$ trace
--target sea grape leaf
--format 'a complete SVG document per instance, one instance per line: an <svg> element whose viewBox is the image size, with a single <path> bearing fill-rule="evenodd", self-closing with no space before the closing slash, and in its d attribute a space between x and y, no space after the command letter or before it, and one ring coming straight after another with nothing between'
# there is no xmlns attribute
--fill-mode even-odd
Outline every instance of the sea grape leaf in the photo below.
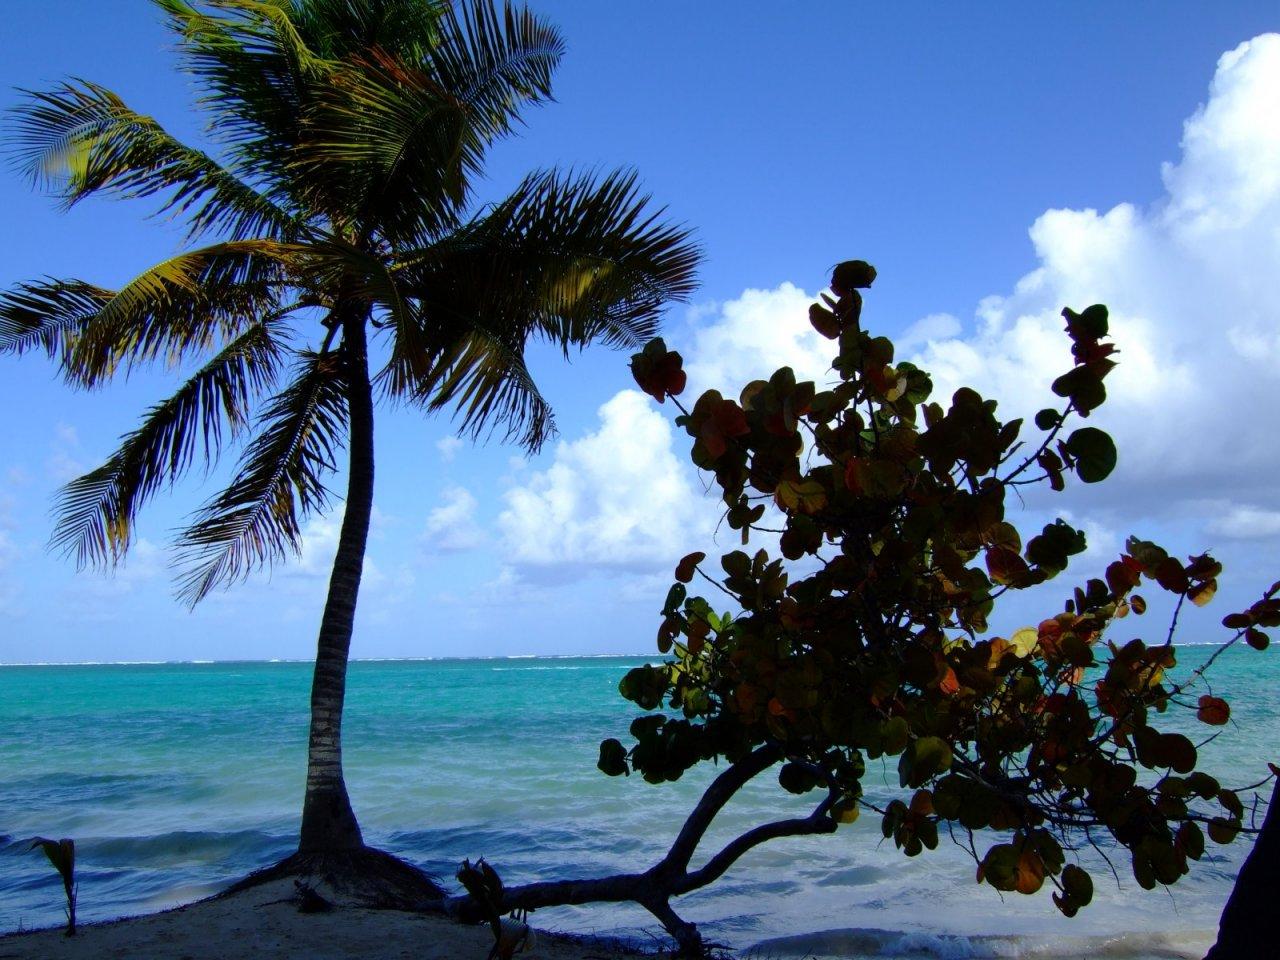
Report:
<svg viewBox="0 0 1280 960"><path fill-rule="evenodd" d="M1076 463L1075 468L1077 474L1084 483L1097 483L1109 476L1117 464L1117 451L1113 439L1102 430L1092 427L1084 427L1074 431L1067 439L1066 446Z"/></svg>
<svg viewBox="0 0 1280 960"><path fill-rule="evenodd" d="M629 775L629 768L626 761L626 751L620 741L614 738L610 738L602 741L597 766L601 771L610 776Z"/></svg>

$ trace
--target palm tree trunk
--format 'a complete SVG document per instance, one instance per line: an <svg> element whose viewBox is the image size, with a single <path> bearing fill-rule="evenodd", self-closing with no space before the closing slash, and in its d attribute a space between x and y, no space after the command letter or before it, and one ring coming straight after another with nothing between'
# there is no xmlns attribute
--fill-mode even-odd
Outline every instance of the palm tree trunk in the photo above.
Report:
<svg viewBox="0 0 1280 960"><path fill-rule="evenodd" d="M347 381L350 455L348 489L340 536L319 633L312 688L307 778L299 846L300 853L363 849L363 838L348 796L342 769L341 726L349 651L371 515L374 480L373 406L368 365L364 314L343 321L343 356Z"/></svg>
<svg viewBox="0 0 1280 960"><path fill-rule="evenodd" d="M1207 955L1205 960L1248 960L1275 954L1275 929L1267 919L1280 897L1280 780L1277 780L1260 832L1242 866L1221 916L1218 939Z"/></svg>

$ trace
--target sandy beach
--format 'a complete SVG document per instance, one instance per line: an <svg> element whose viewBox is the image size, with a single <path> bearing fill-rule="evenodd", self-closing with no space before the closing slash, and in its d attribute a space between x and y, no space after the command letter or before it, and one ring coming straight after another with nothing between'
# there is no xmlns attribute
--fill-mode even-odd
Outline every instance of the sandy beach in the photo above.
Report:
<svg viewBox="0 0 1280 960"><path fill-rule="evenodd" d="M156 914L80 926L75 937L69 938L58 928L0 936L0 957L4 960L202 960L282 960L304 957L314 960L484 960L493 942L488 926L466 926L442 916L355 907L337 907L329 913L299 913L291 880L283 880L226 897L209 899ZM608 940L557 935L537 930L534 945L521 956L546 960L611 960L616 957L663 956L642 953Z"/></svg>

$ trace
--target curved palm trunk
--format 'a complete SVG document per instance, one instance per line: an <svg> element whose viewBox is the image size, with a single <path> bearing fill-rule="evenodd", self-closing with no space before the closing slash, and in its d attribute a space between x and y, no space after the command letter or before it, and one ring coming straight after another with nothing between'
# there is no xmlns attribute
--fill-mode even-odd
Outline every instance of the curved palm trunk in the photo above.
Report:
<svg viewBox="0 0 1280 960"><path fill-rule="evenodd" d="M368 368L365 318L361 315L343 321L343 348L347 380L350 453L348 490L343 520L319 634L312 687L307 776L299 848L302 853L359 849L364 846L360 828L350 803L343 774L341 748L341 728L349 651L371 515L374 479L373 408Z"/></svg>

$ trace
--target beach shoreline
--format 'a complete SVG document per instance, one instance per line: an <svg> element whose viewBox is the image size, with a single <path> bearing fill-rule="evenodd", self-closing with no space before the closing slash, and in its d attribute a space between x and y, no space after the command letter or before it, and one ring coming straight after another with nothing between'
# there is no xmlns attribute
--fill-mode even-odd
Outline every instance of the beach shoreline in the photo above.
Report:
<svg viewBox="0 0 1280 960"><path fill-rule="evenodd" d="M304 956L313 960L468 960L484 960L493 942L487 925L466 925L442 914L339 905L329 912L301 913L292 880L284 879L228 895L221 894L154 913L78 925L75 937L67 937L60 927L0 934L0 957L4 960L98 960L136 958L151 960L285 960ZM660 958L667 954L643 951L618 939L536 930L534 947L525 955L550 960L613 960L617 958Z"/></svg>
<svg viewBox="0 0 1280 960"><path fill-rule="evenodd" d="M154 913L83 924L72 939L59 927L0 934L0 960L292 960L299 957L324 960L485 960L493 942L487 925L466 925L443 914L345 905L324 913L301 913L291 879L283 879L232 894L221 894ZM1088 935L1077 938L974 937L868 929L839 929L766 940L741 950L715 950L716 957L749 960L869 960L880 957L919 958L1041 958L1049 960L1199 960L1212 942L1212 931L1171 931L1164 936ZM536 928L530 948L517 956L537 960L671 960L673 947L656 942L647 948L617 937L543 931Z"/></svg>

